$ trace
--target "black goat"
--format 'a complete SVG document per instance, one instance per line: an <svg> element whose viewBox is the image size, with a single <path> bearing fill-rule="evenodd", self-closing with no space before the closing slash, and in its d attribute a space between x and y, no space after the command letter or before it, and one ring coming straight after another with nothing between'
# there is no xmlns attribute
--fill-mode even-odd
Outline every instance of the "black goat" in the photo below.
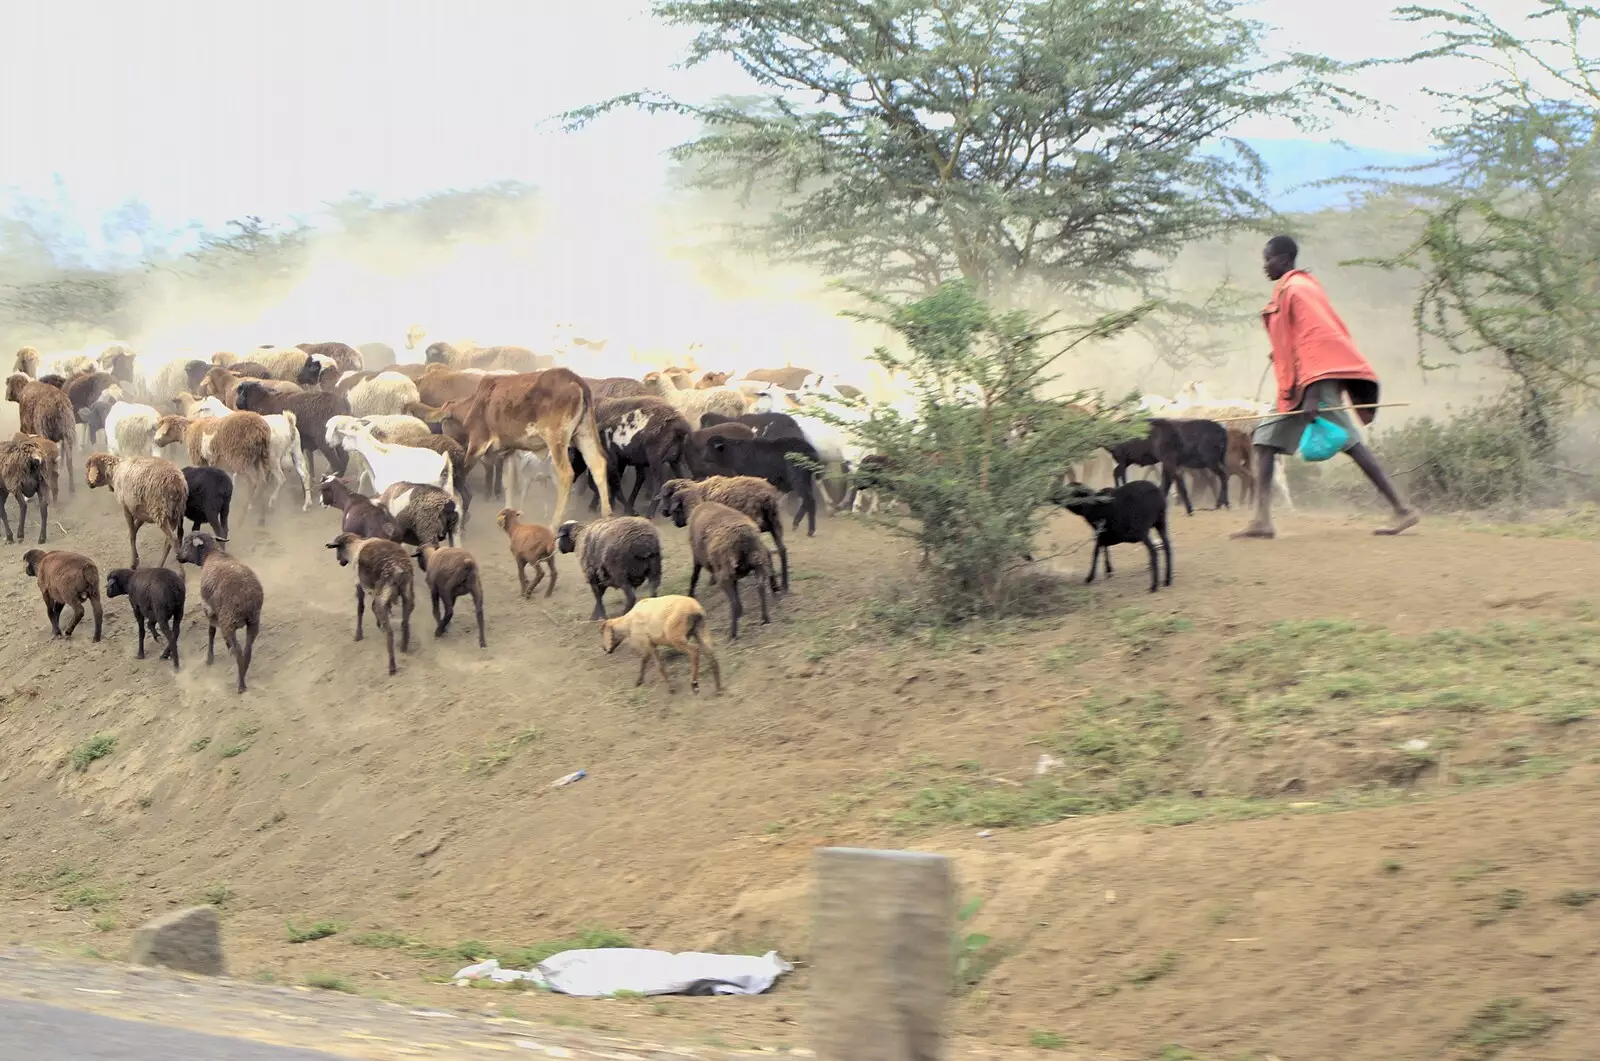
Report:
<svg viewBox="0 0 1600 1061"><path fill-rule="evenodd" d="M792 525L797 528L803 518L807 519L809 536L815 535L815 477L811 467L788 458L792 454L813 466L820 463L815 449L802 438L762 438L744 439L725 437L712 437L706 441L704 449L696 454L690 465L701 463L710 473L732 476L746 475L765 480L782 492L795 494L799 502Z"/></svg>
<svg viewBox="0 0 1600 1061"><path fill-rule="evenodd" d="M1148 436L1144 438L1134 439L1105 447L1115 462L1113 473L1114 485L1121 486L1128 481L1127 470L1130 465L1149 467L1159 464L1161 460L1156 454Z"/></svg>
<svg viewBox="0 0 1600 1061"><path fill-rule="evenodd" d="M147 623L152 637L166 641L167 647L159 658L163 660L171 658L176 672L180 665L178 644L186 601L186 585L182 575L164 566L155 568L128 569L124 568L110 571L106 578L106 596L110 598L127 595L137 624L139 637L136 659L144 660Z"/></svg>
<svg viewBox="0 0 1600 1061"><path fill-rule="evenodd" d="M1170 586L1172 579L1172 551L1168 534L1166 492L1149 481L1138 480L1115 487L1096 491L1082 484L1068 484L1056 487L1049 500L1088 521L1095 534L1095 549L1086 583L1094 580L1100 555L1104 551L1106 573L1109 578L1113 573L1109 549L1114 544L1143 543L1149 552L1151 578L1150 593L1158 590L1159 560L1151 535L1152 529L1160 535L1166 558L1165 585Z"/></svg>
<svg viewBox="0 0 1600 1061"><path fill-rule="evenodd" d="M1150 431L1149 442L1162 467L1162 497L1166 497L1174 482L1188 514L1192 516L1193 508L1181 473L1181 469L1194 469L1212 472L1219 482L1216 508L1229 508L1226 462L1228 443L1226 427L1206 419L1173 419L1157 418L1149 421Z"/></svg>
<svg viewBox="0 0 1600 1061"><path fill-rule="evenodd" d="M184 518L193 521L192 531L198 531L202 522L207 523L215 540L225 545L229 538L229 514L233 492L233 482L229 474L218 468L209 466L201 467L186 466L182 470L187 486L187 495Z"/></svg>

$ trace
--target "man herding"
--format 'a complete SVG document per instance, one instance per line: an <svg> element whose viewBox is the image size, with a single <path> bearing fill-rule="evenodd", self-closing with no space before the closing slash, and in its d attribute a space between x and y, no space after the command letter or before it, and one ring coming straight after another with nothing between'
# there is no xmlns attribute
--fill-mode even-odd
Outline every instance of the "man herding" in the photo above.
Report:
<svg viewBox="0 0 1600 1061"><path fill-rule="evenodd" d="M1264 249L1264 272L1276 285L1262 316L1271 346L1271 358L1277 385L1277 411L1283 415L1264 420L1252 435L1257 468L1255 517L1246 528L1233 534L1233 538L1274 538L1275 530L1271 515L1271 490L1276 454L1297 452L1304 430L1317 418L1319 408L1340 409L1348 404L1371 405L1378 403L1379 383L1374 369L1356 348L1348 329L1334 310L1318 280L1295 266L1299 247L1291 237L1280 235L1269 240ZM1369 448L1361 441L1348 411L1321 414L1344 429L1349 439L1343 448L1392 506L1396 517L1389 526L1374 531L1380 535L1395 535L1417 524L1420 516L1405 503ZM1357 410L1363 425L1373 422L1375 409Z"/></svg>

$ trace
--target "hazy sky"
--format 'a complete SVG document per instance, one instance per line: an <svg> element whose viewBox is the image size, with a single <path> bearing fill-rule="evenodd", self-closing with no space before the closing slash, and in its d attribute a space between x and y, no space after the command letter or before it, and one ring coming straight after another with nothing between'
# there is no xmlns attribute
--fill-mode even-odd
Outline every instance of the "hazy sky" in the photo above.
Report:
<svg viewBox="0 0 1600 1061"><path fill-rule="evenodd" d="M673 72L684 37L648 18L646 0L283 0L249 5L232 0L149 0L121 5L95 0L53 0L47 3L5 5L0 27L11 51L0 69L0 188L47 196L58 173L80 215L92 216L137 196L165 222L196 218L212 225L248 213L283 217L360 188L389 199L509 177L532 181L560 201L593 209L648 193L660 178L662 150L686 133L683 122L618 115L579 137L540 131L536 122L547 114L645 85L693 97L742 87L732 67ZM1257 17L1281 27L1271 42L1278 47L1318 49L1342 58L1407 51L1418 43L1415 31L1390 20L1391 0L1343 0L1335 4L1266 0L1252 7ZM1398 69L1363 81L1363 90L1401 104L1400 111L1346 120L1328 134L1365 147L1414 152L1424 145L1432 114L1418 91L1428 74ZM1256 125L1246 135L1285 135L1286 130ZM1502 0L1490 10L1522 9Z"/></svg>

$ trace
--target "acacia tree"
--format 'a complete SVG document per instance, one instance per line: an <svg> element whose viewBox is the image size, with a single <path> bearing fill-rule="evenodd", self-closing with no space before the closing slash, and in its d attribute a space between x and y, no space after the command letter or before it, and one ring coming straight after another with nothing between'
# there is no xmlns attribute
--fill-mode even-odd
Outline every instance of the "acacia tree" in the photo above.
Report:
<svg viewBox="0 0 1600 1061"><path fill-rule="evenodd" d="M1102 285L1149 285L1165 259L1185 243L1264 213L1259 159L1229 133L1247 115L1311 122L1322 105L1344 106L1352 97L1333 82L1340 66L1317 55L1264 56L1261 24L1238 16L1229 0L659 0L656 16L697 30L687 63L731 57L766 95L697 105L642 91L566 114L570 128L618 106L691 115L701 120L703 133L674 152L701 188L764 190L777 200L770 214L746 227L746 236L776 257L813 263L826 273L875 290L927 294L952 278L964 278L985 298L1032 283L1082 295Z"/></svg>
<svg viewBox="0 0 1600 1061"><path fill-rule="evenodd" d="M1400 61L1423 62L1445 57L1472 61L1486 71L1486 83L1471 92L1441 94L1450 120L1436 132L1444 178L1430 184L1411 179L1393 183L1422 203L1422 233L1404 252L1374 264L1419 270L1423 281L1413 310L1419 336L1435 339L1456 357L1490 357L1513 378L1511 398L1536 450L1546 457L1559 440L1562 418L1600 379L1600 87L1592 33L1600 26L1600 10L1559 0L1540 0L1522 36L1474 7L1403 7L1397 13L1403 20L1434 25L1435 46Z"/></svg>

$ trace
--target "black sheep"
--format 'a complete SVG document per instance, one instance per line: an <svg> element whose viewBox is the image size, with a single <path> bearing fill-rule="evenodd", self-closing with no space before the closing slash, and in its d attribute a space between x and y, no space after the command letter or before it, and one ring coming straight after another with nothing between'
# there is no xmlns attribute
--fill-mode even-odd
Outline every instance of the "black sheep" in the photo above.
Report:
<svg viewBox="0 0 1600 1061"><path fill-rule="evenodd" d="M1193 507L1181 475L1181 469L1194 469L1212 472L1219 480L1217 509L1229 507L1226 461L1228 443L1226 427L1206 419L1175 419L1157 418L1149 421L1149 443L1162 468L1162 495L1164 499L1175 480L1188 515L1193 515Z"/></svg>
<svg viewBox="0 0 1600 1061"><path fill-rule="evenodd" d="M134 569L125 568L112 570L106 577L106 597L128 596L139 631L137 659L145 659L146 624L154 638L168 642L159 659L172 659L175 671L180 665L178 644L186 600L186 584L180 574L166 567Z"/></svg>
<svg viewBox="0 0 1600 1061"><path fill-rule="evenodd" d="M192 531L199 531L202 522L207 523L215 540L225 545L229 537L228 519L233 491L232 477L219 468L185 466L182 470L188 489L184 518L193 521Z"/></svg>
<svg viewBox="0 0 1600 1061"><path fill-rule="evenodd" d="M704 447L691 457L690 464L697 472L703 469L711 473L732 476L746 475L766 480L782 492L795 494L799 502L792 525L797 528L804 517L808 522L808 536L815 535L815 505L814 474L810 467L789 459L791 454L812 465L820 463L815 449L802 438L764 438L744 439L724 437L713 437L706 440Z"/></svg>
<svg viewBox="0 0 1600 1061"><path fill-rule="evenodd" d="M1151 535L1152 529L1160 535L1167 562L1164 584L1170 587L1172 579L1172 553L1168 531L1165 491L1150 481L1137 480L1115 487L1096 491L1082 484L1073 483L1057 487L1049 498L1052 502L1083 518L1095 532L1095 549L1086 583L1094 580L1100 554L1104 552L1107 577L1114 574L1109 549L1114 544L1141 543L1145 545L1149 554L1151 577L1150 593L1158 590L1159 560Z"/></svg>

